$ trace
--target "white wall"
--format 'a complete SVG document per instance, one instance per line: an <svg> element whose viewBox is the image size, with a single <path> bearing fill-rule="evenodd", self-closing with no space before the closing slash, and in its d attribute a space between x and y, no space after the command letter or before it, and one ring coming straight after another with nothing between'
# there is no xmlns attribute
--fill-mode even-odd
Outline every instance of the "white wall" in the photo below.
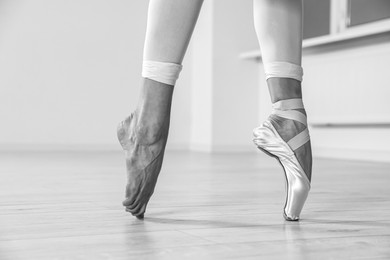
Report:
<svg viewBox="0 0 390 260"><path fill-rule="evenodd" d="M129 1L121 0L109 1L103 0L63 1L37 0L2 0L0 6L0 149L119 149L115 134L116 124L131 112L136 105L139 92L143 45L148 1L141 0ZM252 149L251 130L257 123L257 67L238 58L240 53L257 47L252 18L252 1L218 0L207 0L204 6L184 63L184 69L175 89L168 149L221 150L241 150Z"/></svg>
<svg viewBox="0 0 390 260"><path fill-rule="evenodd" d="M384 35L368 37L364 39L356 39L351 41L305 50L303 61L305 69L304 90L305 98L310 117L309 121L313 124L311 130L315 156L382 161L390 161L390 103L388 99L390 95L390 85L386 77L389 72L390 48L390 32Z"/></svg>
<svg viewBox="0 0 390 260"><path fill-rule="evenodd" d="M214 46L214 100L213 104L215 125L213 135L214 149L223 151L230 150L252 151L254 150L252 129L258 125L258 90L259 90L257 74L257 70L253 64L244 61L238 58L241 53L247 50L258 48L258 43L254 29L252 1L217 0L215 3L215 16L214 33L215 37Z"/></svg>
<svg viewBox="0 0 390 260"><path fill-rule="evenodd" d="M46 147L52 149L62 149L75 148L79 149L100 148L118 148L115 134L116 124L131 112L135 107L139 91L143 44L148 1L101 0L65 1L37 0L33 1L23 0L1 0L0 8L0 149L24 148L39 149ZM190 103L189 72L184 71L176 89L170 143L171 147L188 145L190 126L190 112L188 108Z"/></svg>
<svg viewBox="0 0 390 260"><path fill-rule="evenodd" d="M204 4L194 37L192 52L193 56L192 60L193 70L192 89L193 87L192 112L193 124L191 130L191 146L192 150L209 151L253 151L254 147L252 143L252 130L258 123L258 86L257 69L255 65L239 59L239 55L243 52L258 47L253 24L252 11L252 1L218 0L207 0Z"/></svg>
<svg viewBox="0 0 390 260"><path fill-rule="evenodd" d="M210 151L212 147L213 115L212 111L213 99L213 55L214 28L213 24L214 14L214 6L213 1L205 1L204 3L192 38L191 47L192 54L191 59L192 66L191 74L192 78L191 85L191 116L190 145L190 150L197 150Z"/></svg>

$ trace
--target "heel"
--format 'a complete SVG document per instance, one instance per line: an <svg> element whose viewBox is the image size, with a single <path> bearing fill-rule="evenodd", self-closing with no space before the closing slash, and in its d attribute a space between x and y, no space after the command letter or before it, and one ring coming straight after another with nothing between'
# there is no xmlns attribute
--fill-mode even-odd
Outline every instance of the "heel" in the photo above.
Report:
<svg viewBox="0 0 390 260"><path fill-rule="evenodd" d="M119 142L124 150L128 149L129 144L131 140L130 134L131 124L133 120L134 115L132 112L126 119L120 122L117 126L117 137Z"/></svg>

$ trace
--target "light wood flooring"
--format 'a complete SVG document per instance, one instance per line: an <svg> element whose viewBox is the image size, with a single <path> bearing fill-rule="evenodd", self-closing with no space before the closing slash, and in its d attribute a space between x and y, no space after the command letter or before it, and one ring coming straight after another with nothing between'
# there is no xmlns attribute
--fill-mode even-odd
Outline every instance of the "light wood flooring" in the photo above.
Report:
<svg viewBox="0 0 390 260"><path fill-rule="evenodd" d="M158 184L143 221L137 220L124 210L121 204L124 195L125 171L122 153L118 152L4 152L0 153L0 260L37 259L243 259L390 259L390 164L322 159L315 159L313 173L312 190L299 222L285 222L281 214L285 198L284 176L278 163L260 152L235 154L210 154L190 152L168 152Z"/></svg>

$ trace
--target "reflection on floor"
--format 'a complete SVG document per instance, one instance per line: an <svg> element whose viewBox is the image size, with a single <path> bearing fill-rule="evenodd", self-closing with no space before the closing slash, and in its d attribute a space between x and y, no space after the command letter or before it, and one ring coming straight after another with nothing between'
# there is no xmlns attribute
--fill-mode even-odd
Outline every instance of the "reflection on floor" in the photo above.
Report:
<svg viewBox="0 0 390 260"><path fill-rule="evenodd" d="M209 154L189 152L167 152L166 159L156 190L143 221L138 220L125 212L121 205L123 196L125 177L123 156L119 151L86 153L78 152L26 152L0 153L0 260L27 259L239 259L356 259L390 259L390 164L316 159L313 174L312 191L298 223L283 221L282 212L285 196L284 178L279 163L261 153L235 154Z"/></svg>

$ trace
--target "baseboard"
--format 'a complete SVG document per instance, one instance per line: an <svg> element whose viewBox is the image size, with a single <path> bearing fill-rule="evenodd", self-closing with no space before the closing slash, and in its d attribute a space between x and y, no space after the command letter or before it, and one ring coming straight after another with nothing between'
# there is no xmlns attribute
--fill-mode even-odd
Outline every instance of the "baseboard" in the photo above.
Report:
<svg viewBox="0 0 390 260"><path fill-rule="evenodd" d="M0 144L0 152L35 151L35 152L56 151L87 151L106 152L115 151L120 152L122 148L117 144ZM390 150L355 149L323 147L313 147L313 156L315 157L339 159L356 160L379 162L386 162L390 163ZM167 151L186 151L226 153L242 153L255 152L257 151L252 145L216 145L212 146L203 144L193 144L189 145L185 144L174 144L167 144Z"/></svg>
<svg viewBox="0 0 390 260"><path fill-rule="evenodd" d="M7 144L2 143L0 146L0 152L25 151L43 151L41 152L50 151L96 151L98 152L123 151L118 143L112 144L65 144L61 143L53 144L40 144L32 143L28 144L14 143L5 143ZM190 146L186 144L174 143L168 143L166 149L174 151L188 151Z"/></svg>
<svg viewBox="0 0 390 260"><path fill-rule="evenodd" d="M27 151L25 152L32 151L38 152L55 151L121 151L120 145L116 144L32 144L34 143L28 144L12 144L9 143L5 144L0 144L0 152L6 152Z"/></svg>
<svg viewBox="0 0 390 260"><path fill-rule="evenodd" d="M192 144L188 147L190 151L202 152L206 152L227 153L240 153L245 152L243 153L251 152L255 152L256 150L254 146L249 144L247 145L219 145L199 144Z"/></svg>
<svg viewBox="0 0 390 260"><path fill-rule="evenodd" d="M119 151L123 151L118 143L112 144L31 144L13 144L9 143L5 144L0 144L0 152L4 152L33 151L37 152L58 151L91 151L102 152ZM188 151L190 146L186 144L168 143L166 149L168 151Z"/></svg>
<svg viewBox="0 0 390 260"><path fill-rule="evenodd" d="M166 146L166 150L169 151L187 151L189 150L189 146L188 144L178 143L170 143L168 142Z"/></svg>
<svg viewBox="0 0 390 260"><path fill-rule="evenodd" d="M313 147L313 157L331 158L336 159L358 160L362 161L383 162L390 162L390 150L384 151L377 150L361 149L362 150L356 149L335 148L325 147Z"/></svg>

